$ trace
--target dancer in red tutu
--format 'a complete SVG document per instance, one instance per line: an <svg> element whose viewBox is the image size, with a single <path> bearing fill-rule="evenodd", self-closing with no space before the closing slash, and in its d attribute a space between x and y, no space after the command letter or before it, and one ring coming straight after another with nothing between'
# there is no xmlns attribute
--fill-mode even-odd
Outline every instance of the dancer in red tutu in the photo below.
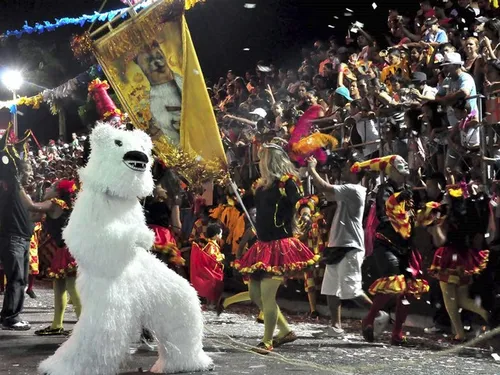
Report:
<svg viewBox="0 0 500 375"><path fill-rule="evenodd" d="M54 184L46 191L44 204L50 205L46 217L44 226L51 238L52 245L55 250L48 273L49 277L54 278L54 317L51 325L43 329L35 331L35 335L44 336L68 335L69 331L64 331L63 321L68 299L68 292L78 318L81 312L81 307L80 298L76 288L76 279L77 265L62 237L62 232L67 223L72 208L74 196L76 189L75 182L70 180L60 180Z"/></svg>
<svg viewBox="0 0 500 375"><path fill-rule="evenodd" d="M460 343L466 340L465 332L460 315L460 309L465 309L476 313L482 317L487 324L489 323L489 314L482 306L469 296L469 286L472 282L473 276L479 274L486 268L489 251L474 248L474 238L477 234L475 225L470 219L474 217L473 213L468 213L467 206L466 192L467 186L462 189L454 189L449 191L447 202L448 210L446 218L440 222L429 227L435 246L440 248L436 250L429 273L439 280L446 308L456 335L453 340Z"/></svg>
<svg viewBox="0 0 500 375"><path fill-rule="evenodd" d="M318 261L319 257L310 251L301 241L294 237L295 221L295 206L303 195L301 184L296 170L288 157L287 153L279 146L272 144L263 144L260 153L260 170L262 178L258 182L255 194L257 241L241 259L235 261L235 268L245 275L250 275L249 291L251 299L264 312L264 339L253 350L260 354L268 354L274 348L296 340L297 336L289 327L276 302L276 294L286 275L303 272L306 268L313 265ZM277 338L273 340L274 332L277 325L279 330Z"/></svg>
<svg viewBox="0 0 500 375"><path fill-rule="evenodd" d="M409 312L409 305L408 300L412 297L419 298L423 293L428 292L429 286L425 280L419 279L421 267L421 256L411 245L411 237L413 233L412 192L404 183L409 174L408 164L401 156L393 155L374 159L360 163L355 163L351 168L352 172L357 173L362 170L383 171L389 176L387 182L379 186L376 199L376 206L377 216L380 222L377 228L373 254L380 277L369 288L370 293L374 295L372 307L362 323L362 333L366 341L374 342L374 322L380 310L386 307L392 300L396 298L396 317L392 334L391 345L402 346L408 345L406 339L402 333L403 325Z"/></svg>
<svg viewBox="0 0 500 375"><path fill-rule="evenodd" d="M157 256L161 260L167 264L171 269L177 269L184 277L184 272L181 272L181 267L184 266L185 262L177 245L177 241L174 232L180 233L181 227L179 207L175 202L169 202L166 191L161 186L156 186L153 197L148 197L145 202L145 209L147 224L155 232L155 242L152 250Z"/></svg>

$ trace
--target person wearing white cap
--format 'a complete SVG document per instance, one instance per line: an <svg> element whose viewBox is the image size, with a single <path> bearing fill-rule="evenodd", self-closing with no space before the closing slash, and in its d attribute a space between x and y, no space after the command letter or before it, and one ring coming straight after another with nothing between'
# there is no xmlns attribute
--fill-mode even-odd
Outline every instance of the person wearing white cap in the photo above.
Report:
<svg viewBox="0 0 500 375"><path fill-rule="evenodd" d="M260 119L263 119L267 117L267 111L262 108L256 108L256 109L248 114L253 115L255 115L260 117Z"/></svg>
<svg viewBox="0 0 500 375"><path fill-rule="evenodd" d="M456 125L458 122L453 112L452 106L458 101L469 97L473 97L477 95L476 85L473 77L462 69L464 63L460 54L455 52L445 54L444 59L441 65L446 78L436 96L436 100L441 104L448 106L448 118L452 126ZM471 99L467 99L472 111L478 111L477 97Z"/></svg>
<svg viewBox="0 0 500 375"><path fill-rule="evenodd" d="M450 125L454 127L458 125L458 119L452 106L461 100L466 99L470 107L470 112L473 116L477 117L478 110L477 91L474 78L463 70L463 63L461 55L455 52L445 54L444 59L441 65L446 78L436 96L436 102L447 106L447 114ZM453 167L459 159L458 155L454 155L454 151L449 149L446 165L449 167ZM474 135L477 139L469 139L470 142L479 144L479 131L473 131ZM466 98L473 97L470 99Z"/></svg>

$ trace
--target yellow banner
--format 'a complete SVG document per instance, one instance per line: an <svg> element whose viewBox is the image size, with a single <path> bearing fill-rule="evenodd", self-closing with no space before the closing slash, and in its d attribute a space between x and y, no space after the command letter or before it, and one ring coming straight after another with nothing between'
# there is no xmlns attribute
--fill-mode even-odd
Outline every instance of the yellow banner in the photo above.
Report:
<svg viewBox="0 0 500 375"><path fill-rule="evenodd" d="M135 126L146 131L160 144L166 141L171 145L178 147L188 153L194 153L206 160L226 162L220 134L199 63L184 15L185 2L177 0L163 0L156 3L94 42L95 54L108 79Z"/></svg>

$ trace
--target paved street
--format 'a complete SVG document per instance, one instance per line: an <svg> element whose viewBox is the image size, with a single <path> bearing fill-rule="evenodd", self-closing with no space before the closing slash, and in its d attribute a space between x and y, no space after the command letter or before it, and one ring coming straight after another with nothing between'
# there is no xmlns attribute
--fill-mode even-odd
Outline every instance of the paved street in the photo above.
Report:
<svg viewBox="0 0 500 375"><path fill-rule="evenodd" d="M417 345L416 349L396 348L386 345L389 339L387 332L381 340L384 344L365 344L359 334L359 321L348 321L347 328L349 334L345 339L337 340L319 336L326 320L313 324L307 321L301 316L290 316L294 329L301 339L266 357L259 356L248 351L248 345L256 344L263 333L263 326L255 322L255 310L247 306L240 306L229 313L224 313L219 319L213 312L206 312L207 326L206 349L214 359L216 366L211 375L242 374L269 375L274 374L278 375L291 373L304 374L403 374L407 375L420 374L500 374L500 357L485 344L484 349L456 348L447 344L448 339L442 335L433 337L422 337L421 330L416 329L409 332L411 338ZM36 374L37 363L54 352L65 338L48 338L38 337L33 334L33 330L49 325L52 317L52 292L44 284L37 288L38 299L34 300L28 299L24 318L32 322L34 328L30 331L21 333L0 330L0 374L6 375ZM156 353L139 349L136 353L132 354L127 368L123 368L123 374L135 374L140 369L148 369L154 362ZM70 329L76 320L74 315L70 310L66 318L67 324L66 329Z"/></svg>

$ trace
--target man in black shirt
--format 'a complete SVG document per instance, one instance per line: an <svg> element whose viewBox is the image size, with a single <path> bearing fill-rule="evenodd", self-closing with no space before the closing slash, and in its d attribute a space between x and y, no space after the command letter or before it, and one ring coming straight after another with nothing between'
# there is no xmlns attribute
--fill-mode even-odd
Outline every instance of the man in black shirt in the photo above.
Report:
<svg viewBox="0 0 500 375"><path fill-rule="evenodd" d="M23 308L25 288L28 280L29 264L29 245L33 229L31 224L27 207L24 205L21 194L22 188L15 174L6 173L1 175L0 185L0 259L4 267L7 282L2 309L0 315L0 319L3 329L22 330L27 330L31 328L29 323L20 319L19 315ZM7 160L5 155L1 161Z"/></svg>
<svg viewBox="0 0 500 375"><path fill-rule="evenodd" d="M3 165L0 171L0 260L4 267L7 283L2 309L0 313L0 323L3 329L14 330L29 330L31 327L29 323L20 319L19 315L23 308L25 289L28 281L29 265L29 246L33 231L33 226L29 216L29 212L39 213L45 213L49 211L52 205L50 201L41 203L33 203L22 187L31 177L33 173L30 164L16 158L15 161L10 155L16 154L12 151L9 156L5 155L1 158ZM18 169L13 168L14 161Z"/></svg>

